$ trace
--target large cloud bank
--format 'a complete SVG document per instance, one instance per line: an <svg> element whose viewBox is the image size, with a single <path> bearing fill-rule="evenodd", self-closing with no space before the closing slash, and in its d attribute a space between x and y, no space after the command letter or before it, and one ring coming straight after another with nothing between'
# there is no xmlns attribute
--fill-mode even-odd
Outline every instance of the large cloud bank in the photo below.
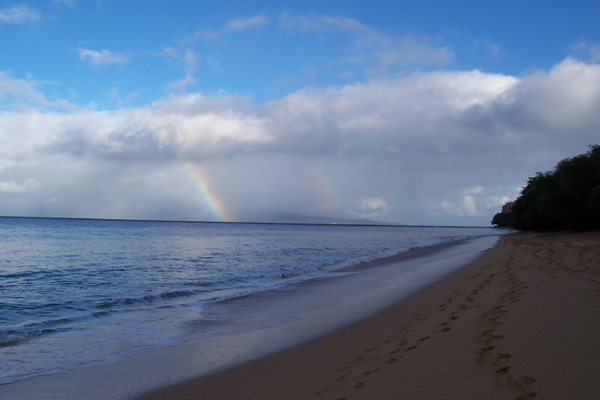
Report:
<svg viewBox="0 0 600 400"><path fill-rule="evenodd" d="M561 158L586 151L588 145L600 142L600 65L569 58L549 70L516 77L472 71L415 73L394 79L384 79L325 89L307 88L262 105L234 95L212 96L185 94L165 98L146 107L108 111L70 107L66 102L52 102L36 91L35 83L0 75L0 101L6 111L0 112L0 215L34 215L118 218L212 219L216 217L197 190L200 183L190 170L202 175L207 192L238 220L260 219L272 212L364 218L418 224L487 224L502 203L515 197L529 175L551 168Z"/></svg>

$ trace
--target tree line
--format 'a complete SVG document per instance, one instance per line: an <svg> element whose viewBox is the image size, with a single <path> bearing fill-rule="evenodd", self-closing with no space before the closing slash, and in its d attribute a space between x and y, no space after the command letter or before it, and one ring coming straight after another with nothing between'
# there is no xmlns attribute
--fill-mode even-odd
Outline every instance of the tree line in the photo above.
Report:
<svg viewBox="0 0 600 400"><path fill-rule="evenodd" d="M552 171L538 173L529 179L521 194L515 201L510 212L496 214L491 222L495 225L523 230L575 230L580 231L600 228L600 145L592 145L588 152L574 157L561 160Z"/></svg>

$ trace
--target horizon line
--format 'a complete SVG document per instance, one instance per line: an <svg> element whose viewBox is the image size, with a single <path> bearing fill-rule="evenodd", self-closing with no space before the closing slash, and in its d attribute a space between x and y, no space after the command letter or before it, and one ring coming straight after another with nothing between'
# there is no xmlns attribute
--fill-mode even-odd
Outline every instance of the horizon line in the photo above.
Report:
<svg viewBox="0 0 600 400"><path fill-rule="evenodd" d="M215 221L193 220L144 219L122 218L106 218L84 217L64 217L42 216L20 216L0 215L0 218L31 219L53 219L76 220L107 221L140 222L166 222L189 223L231 224L239 224L286 225L308 225L331 226L348 226L391 227L402 227L445 228L495 228L494 226L468 225L421 225L383 222L379 223L375 221L372 223L355 223L345 222L341 223L333 222L272 222L250 221Z"/></svg>

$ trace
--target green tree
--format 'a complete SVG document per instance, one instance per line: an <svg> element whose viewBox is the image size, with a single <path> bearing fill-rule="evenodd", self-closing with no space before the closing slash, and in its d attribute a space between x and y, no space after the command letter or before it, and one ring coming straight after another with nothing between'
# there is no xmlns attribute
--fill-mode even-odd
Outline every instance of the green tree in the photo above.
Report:
<svg viewBox="0 0 600 400"><path fill-rule="evenodd" d="M491 223L523 230L586 230L600 228L600 145L593 145L588 152L572 158L566 158L560 161L553 170L545 173L539 172L528 180L527 184L515 202L512 212L506 215L494 217Z"/></svg>

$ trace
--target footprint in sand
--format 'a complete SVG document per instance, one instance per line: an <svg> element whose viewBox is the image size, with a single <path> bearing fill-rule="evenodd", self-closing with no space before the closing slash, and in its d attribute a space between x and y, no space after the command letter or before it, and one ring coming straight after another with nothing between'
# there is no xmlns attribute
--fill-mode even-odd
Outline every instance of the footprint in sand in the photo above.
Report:
<svg viewBox="0 0 600 400"><path fill-rule="evenodd" d="M491 333L495 331L495 328L492 328L483 332L481 335L482 342L484 343L488 343L494 340L504 339L502 338L506 337L502 334L501 334L496 335Z"/></svg>
<svg viewBox="0 0 600 400"><path fill-rule="evenodd" d="M361 389L365 387L366 385L364 383L360 382L356 384L355 387L357 389Z"/></svg>
<svg viewBox="0 0 600 400"><path fill-rule="evenodd" d="M323 389L323 390L315 392L314 394L318 396L329 391L329 389Z"/></svg>
<svg viewBox="0 0 600 400"><path fill-rule="evenodd" d="M502 368L497 370L496 373L502 374L507 373L510 368L511 367L504 367Z"/></svg>
<svg viewBox="0 0 600 400"><path fill-rule="evenodd" d="M416 349L422 342L430 338L430 336L426 336L428 337L424 337L418 340L418 343L414 345L409 347L404 350L405 352L408 351Z"/></svg>
<svg viewBox="0 0 600 400"><path fill-rule="evenodd" d="M518 398L515 400L529 400L534 398L537 394L535 393L532 393L525 395Z"/></svg>
<svg viewBox="0 0 600 400"><path fill-rule="evenodd" d="M364 376L368 376L378 371L379 370L377 367L376 369L369 371L366 372L365 371Z"/></svg>
<svg viewBox="0 0 600 400"><path fill-rule="evenodd" d="M396 358L389 358L389 359L386 364L388 365L394 363L398 361L398 359Z"/></svg>
<svg viewBox="0 0 600 400"><path fill-rule="evenodd" d="M536 382L536 379L532 377L528 376L525 376L520 378L520 383L523 384L532 384Z"/></svg>
<svg viewBox="0 0 600 400"><path fill-rule="evenodd" d="M492 350L496 347L494 346L486 346L488 347L484 347L479 350L479 353L487 352Z"/></svg>

